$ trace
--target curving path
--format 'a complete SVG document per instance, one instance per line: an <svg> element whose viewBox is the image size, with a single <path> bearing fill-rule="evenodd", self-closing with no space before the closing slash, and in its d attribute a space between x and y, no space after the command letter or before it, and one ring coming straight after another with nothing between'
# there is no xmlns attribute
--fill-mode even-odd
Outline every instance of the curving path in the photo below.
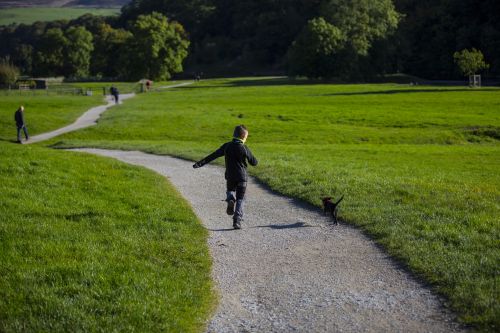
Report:
<svg viewBox="0 0 500 333"><path fill-rule="evenodd" d="M111 97L107 95L106 100L107 104L94 107L90 109L79 117L74 123L59 129L49 132L37 135L30 137L30 141L24 141L23 144L29 144L47 140L60 135L66 133L78 130L84 128L92 126L97 124L97 121L103 112L104 112L109 108L115 105L115 103ZM179 87L189 85L193 82L187 82L179 84L160 87L163 89L167 89ZM134 92L129 94L120 94L120 103L126 100L135 96Z"/></svg>
<svg viewBox="0 0 500 333"><path fill-rule="evenodd" d="M103 112L104 112L109 108L116 104L110 96L106 97L107 104L94 107L90 109L79 117L74 123L59 129L49 132L44 133L30 137L30 140L22 143L29 144L47 140L65 133L75 131L84 128L92 126L97 124L97 121ZM121 102L127 99L131 98L136 95L132 93L130 94L121 94L120 97Z"/></svg>
<svg viewBox="0 0 500 333"><path fill-rule="evenodd" d="M134 152L91 149L76 149L78 151L111 157L132 164L146 167L168 178L191 204L198 217L210 232L209 245L213 259L213 276L220 293L220 303L207 328L208 332L454 332L462 330L436 296L427 288L414 279L358 230L343 224L332 227L327 219L316 209L297 201L275 194L251 178L249 182L245 221L242 230L232 231L232 221L225 213L223 168L209 165L197 170L192 170L192 163L171 157Z"/></svg>

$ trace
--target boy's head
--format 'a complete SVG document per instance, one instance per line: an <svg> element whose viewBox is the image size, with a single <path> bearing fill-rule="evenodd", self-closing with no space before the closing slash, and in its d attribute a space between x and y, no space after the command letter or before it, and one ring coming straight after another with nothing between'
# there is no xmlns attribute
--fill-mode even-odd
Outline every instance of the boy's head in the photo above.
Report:
<svg viewBox="0 0 500 333"><path fill-rule="evenodd" d="M233 137L241 140L244 141L246 140L248 136L248 132L247 128L243 125L239 125L237 126L236 126L233 133Z"/></svg>
<svg viewBox="0 0 500 333"><path fill-rule="evenodd" d="M19 109L22 113L24 110L24 106L21 105L19 108Z"/></svg>

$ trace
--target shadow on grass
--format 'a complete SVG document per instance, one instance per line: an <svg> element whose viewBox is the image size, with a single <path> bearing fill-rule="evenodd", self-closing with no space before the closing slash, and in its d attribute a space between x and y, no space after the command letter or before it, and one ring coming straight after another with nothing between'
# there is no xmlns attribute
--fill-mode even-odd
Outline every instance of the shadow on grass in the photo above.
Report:
<svg viewBox="0 0 500 333"><path fill-rule="evenodd" d="M295 79L290 79L286 77L273 77L271 78L232 80L224 83L210 84L210 83L198 85L183 86L174 88L175 89L182 89L189 90L213 88L264 87L281 86L301 86L327 84L350 84L344 82L329 80L317 80ZM456 92L466 92L470 93L477 92L497 92L500 90L493 88L472 89L465 86L461 87L456 87L456 85L453 89L439 88L431 88L427 89L417 88L398 89L369 91L341 92L328 94L312 95L315 96L346 96L369 95L386 95L408 93L433 93ZM360 84L374 84L368 82L366 83L359 83ZM358 83L352 83L354 85Z"/></svg>
<svg viewBox="0 0 500 333"><path fill-rule="evenodd" d="M4 142L9 143L19 144L19 142L15 139L0 138L0 142Z"/></svg>
<svg viewBox="0 0 500 333"><path fill-rule="evenodd" d="M387 95L405 93L432 93L455 92L465 92L469 93L476 92L498 92L498 89L471 89L464 87L465 88L447 89L405 89L393 90L371 91L345 92L331 93L330 94L314 95L319 97L330 96L345 96L368 95Z"/></svg>
<svg viewBox="0 0 500 333"><path fill-rule="evenodd" d="M271 86L294 85L305 85L326 84L341 83L337 81L306 80L299 79L297 80L290 79L286 77L272 77L274 78L269 78L241 80L232 80L225 83L200 85L196 85L177 87L174 89L192 89L215 88L245 87L258 87Z"/></svg>

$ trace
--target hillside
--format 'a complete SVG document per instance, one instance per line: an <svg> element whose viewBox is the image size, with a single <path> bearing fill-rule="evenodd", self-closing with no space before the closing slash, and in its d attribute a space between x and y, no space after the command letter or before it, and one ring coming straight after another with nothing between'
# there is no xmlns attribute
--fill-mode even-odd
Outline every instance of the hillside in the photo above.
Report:
<svg viewBox="0 0 500 333"><path fill-rule="evenodd" d="M9 0L5 1L0 1L0 8L32 7L68 7L97 7L101 8L114 7L120 7L124 5L130 1L128 0Z"/></svg>
<svg viewBox="0 0 500 333"><path fill-rule="evenodd" d="M6 8L0 8L0 26L5 26L11 24L31 24L38 21L69 20L74 19L89 13L98 16L109 16L118 15L120 11L120 7L105 7L99 8L87 6L85 7L37 7L34 9L26 7Z"/></svg>

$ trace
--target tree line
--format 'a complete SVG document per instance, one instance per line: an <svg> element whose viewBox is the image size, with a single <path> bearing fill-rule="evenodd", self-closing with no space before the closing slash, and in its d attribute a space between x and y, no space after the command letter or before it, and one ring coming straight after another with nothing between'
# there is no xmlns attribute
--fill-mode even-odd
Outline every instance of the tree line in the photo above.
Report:
<svg viewBox="0 0 500 333"><path fill-rule="evenodd" d="M0 29L1 57L20 69L22 73L39 77L62 76L69 78L95 77L134 80L145 78L153 78L159 80L169 79L171 75L182 71L182 62L188 54L189 42L183 27L179 23L170 21L162 14L154 12L146 15L139 15L125 27L121 27L113 17L106 18L88 14L72 21L37 22L31 25L8 26Z"/></svg>
<svg viewBox="0 0 500 333"><path fill-rule="evenodd" d="M358 80L368 79L380 74L401 72L427 78L442 79L454 79L460 76L453 55L458 51L475 48L482 51L490 66L487 75L500 75L500 2L495 0L239 0L133 0L123 7L120 17L102 18L87 15L75 20L6 27L0 29L1 57L7 57L25 73L36 75L61 74L67 76L81 76L86 75L135 79L140 77L165 78L182 70L182 61L190 70L219 69L236 74L262 70L321 78L336 77Z"/></svg>

